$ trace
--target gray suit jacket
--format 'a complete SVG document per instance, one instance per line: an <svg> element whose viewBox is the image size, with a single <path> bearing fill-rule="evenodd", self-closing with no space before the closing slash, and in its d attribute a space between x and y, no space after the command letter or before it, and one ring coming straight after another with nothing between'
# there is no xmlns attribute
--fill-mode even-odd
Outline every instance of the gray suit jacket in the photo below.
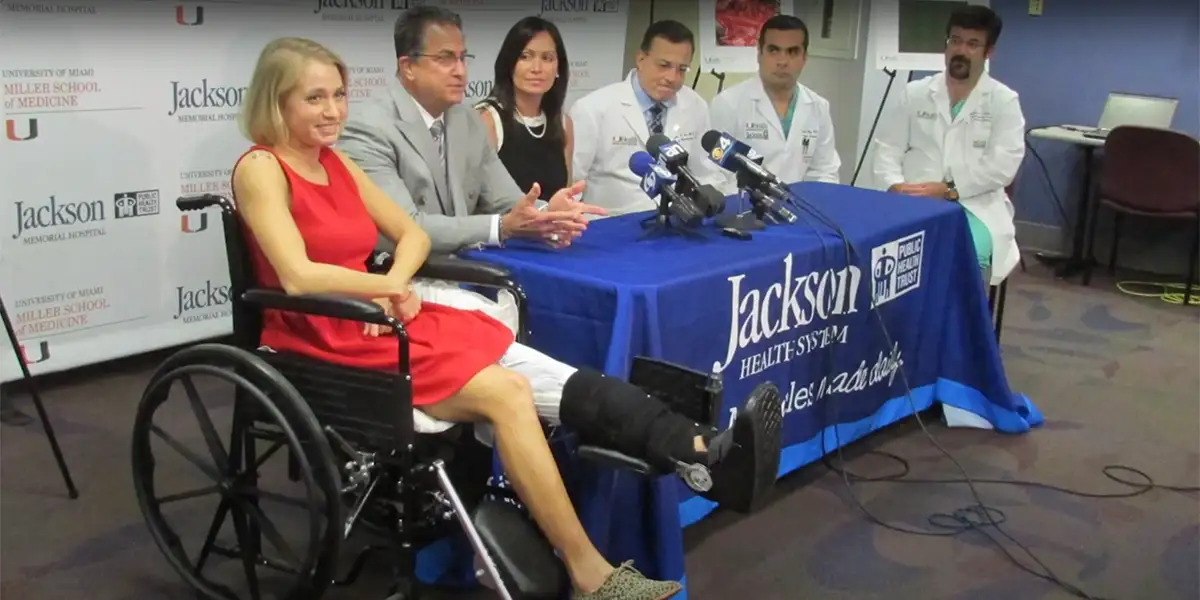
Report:
<svg viewBox="0 0 1200 600"><path fill-rule="evenodd" d="M361 168L431 236L433 253L452 253L466 246L488 242L494 215L506 213L523 195L489 143L484 124L473 109L463 104L453 106L444 113L448 182L441 165L436 146L414 99L394 78L384 93L352 108L337 147L344 152ZM393 250L392 244L381 237L381 249Z"/></svg>

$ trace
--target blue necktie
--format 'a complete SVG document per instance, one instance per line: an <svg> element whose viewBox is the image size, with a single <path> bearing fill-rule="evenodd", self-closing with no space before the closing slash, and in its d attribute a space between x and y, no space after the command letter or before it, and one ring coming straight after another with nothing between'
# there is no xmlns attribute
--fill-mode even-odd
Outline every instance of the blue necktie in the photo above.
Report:
<svg viewBox="0 0 1200 600"><path fill-rule="evenodd" d="M650 117L648 124L649 131L652 135L657 134L662 134L664 127L664 118L666 107L660 103L656 103L649 109Z"/></svg>

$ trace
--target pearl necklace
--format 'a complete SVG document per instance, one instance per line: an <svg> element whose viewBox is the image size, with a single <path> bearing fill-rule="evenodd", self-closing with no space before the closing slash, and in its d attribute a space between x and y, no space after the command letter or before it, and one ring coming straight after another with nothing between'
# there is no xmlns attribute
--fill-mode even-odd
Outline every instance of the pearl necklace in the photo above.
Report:
<svg viewBox="0 0 1200 600"><path fill-rule="evenodd" d="M534 117L527 117L517 112L516 117L520 120L531 136L537 139L541 139L546 134L546 118L544 113ZM541 133L534 133L533 128L542 127Z"/></svg>

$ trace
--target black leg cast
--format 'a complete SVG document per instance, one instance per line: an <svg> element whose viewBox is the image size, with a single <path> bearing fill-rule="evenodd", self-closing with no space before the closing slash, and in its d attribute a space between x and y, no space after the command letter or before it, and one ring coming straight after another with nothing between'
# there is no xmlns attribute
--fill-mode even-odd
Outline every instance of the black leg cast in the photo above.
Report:
<svg viewBox="0 0 1200 600"><path fill-rule="evenodd" d="M775 482L780 458L782 413L780 393L773 384L765 383L756 387L727 430L718 433L671 411L666 404L635 385L588 370L580 370L567 381L560 410L562 423L577 433L582 443L599 446L644 459L661 473L677 472L696 493L743 514L753 512ZM703 437L708 447L708 453L696 452L694 443L697 436Z"/></svg>
<svg viewBox="0 0 1200 600"><path fill-rule="evenodd" d="M709 466L713 480L712 489L701 495L727 508L743 513L752 513L758 509L777 479L781 452L782 408L780 392L774 384L767 382L758 385L751 393L744 406L738 409L729 428L709 440Z"/></svg>
<svg viewBox="0 0 1200 600"><path fill-rule="evenodd" d="M691 463L702 461L700 454L695 451L694 440L701 429L693 422L671 411L666 405L630 383L587 369L580 369L568 379L564 387L560 416L562 423L577 434L581 443L598 446L646 460L656 470L669 473L676 470L679 462Z"/></svg>

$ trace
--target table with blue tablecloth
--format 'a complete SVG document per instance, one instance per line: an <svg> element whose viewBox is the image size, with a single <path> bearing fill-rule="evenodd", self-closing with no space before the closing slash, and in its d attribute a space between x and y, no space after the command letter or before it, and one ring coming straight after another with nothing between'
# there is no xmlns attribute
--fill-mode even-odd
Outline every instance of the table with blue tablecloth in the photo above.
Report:
<svg viewBox="0 0 1200 600"><path fill-rule="evenodd" d="M523 242L466 253L466 257L500 264L510 269L528 296L530 345L562 361L625 377L635 356L659 358L722 376L725 388L721 427L759 382L774 382L784 399L784 437L780 476L819 459L826 453L939 402L977 416L1002 433L1022 433L1041 423L1041 414L1025 397L1010 390L999 355L979 269L963 209L954 203L821 183L791 185L793 194L839 226L849 244L826 222L803 210L796 224L770 226L743 240L721 235L718 227L701 228L699 238L669 233L646 238L639 214L596 220L573 246L560 250ZM594 542L613 562L632 558L651 576L685 580L682 529L707 515L716 505L696 495L674 476L647 480L580 462L565 468L582 520Z"/></svg>

